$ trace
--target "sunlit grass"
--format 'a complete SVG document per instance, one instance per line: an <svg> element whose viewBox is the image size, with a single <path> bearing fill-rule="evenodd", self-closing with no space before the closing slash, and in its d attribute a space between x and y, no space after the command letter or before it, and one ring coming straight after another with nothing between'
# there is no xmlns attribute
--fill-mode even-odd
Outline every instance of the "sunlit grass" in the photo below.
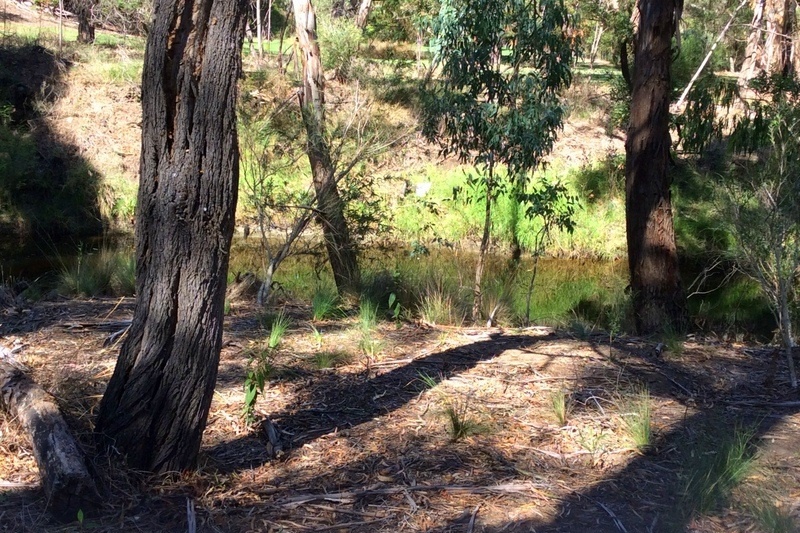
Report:
<svg viewBox="0 0 800 533"><path fill-rule="evenodd" d="M652 432L652 401L648 389L641 388L625 396L619 402L620 414L629 438L630 438L637 450L644 452L650 449L653 437Z"/></svg>

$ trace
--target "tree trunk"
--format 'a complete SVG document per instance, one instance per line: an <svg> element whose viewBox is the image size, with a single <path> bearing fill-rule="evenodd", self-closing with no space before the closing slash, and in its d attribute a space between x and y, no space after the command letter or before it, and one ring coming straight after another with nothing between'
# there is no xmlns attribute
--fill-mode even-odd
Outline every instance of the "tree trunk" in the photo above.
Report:
<svg viewBox="0 0 800 533"><path fill-rule="evenodd" d="M90 44L95 41L95 28L92 22L91 17L92 15L90 6L85 6L77 9L78 24L78 37L77 39L79 43Z"/></svg>
<svg viewBox="0 0 800 533"><path fill-rule="evenodd" d="M762 74L767 73L789 75L793 69L792 53L793 45L792 35L794 31L795 19L796 0L753 0L753 17L746 47L745 57L740 76L740 81L743 85Z"/></svg>
<svg viewBox="0 0 800 533"><path fill-rule="evenodd" d="M79 510L87 512L99 505L99 499L94 482L87 468L83 453L72 436L53 397L47 393L19 369L0 359L0 406L17 419L31 441L50 512L58 519L64 521L75 521Z"/></svg>
<svg viewBox="0 0 800 533"><path fill-rule="evenodd" d="M355 26L363 31L366 27L368 20L372 7L372 0L362 0L357 11L355 19Z"/></svg>
<svg viewBox="0 0 800 533"><path fill-rule="evenodd" d="M179 471L195 465L214 389L221 344L223 312L230 242L233 234L239 167L235 109L247 0L156 0L154 25L148 37L142 83L143 122L141 172L137 211L136 237L138 302L129 334L121 350L113 376L101 401L96 431L110 449L121 452L135 469L158 472Z"/></svg>
<svg viewBox="0 0 800 533"><path fill-rule="evenodd" d="M482 282L486 259L489 247L492 221L491 217L493 197L493 169L490 167L488 172L489 174L486 185L486 199L484 223L484 229L476 265L475 277L473 290L474 296L472 315L472 320L474 324L480 323L482 302Z"/></svg>
<svg viewBox="0 0 800 533"><path fill-rule="evenodd" d="M630 123L626 143L626 224L630 275L636 324L640 333L653 333L668 328L681 331L685 326L685 299L679 274L671 205L670 182L668 171L670 146L669 121L671 41L676 28L676 14L680 9L680 1L642 0L640 4L641 13L634 67Z"/></svg>
<svg viewBox="0 0 800 533"><path fill-rule="evenodd" d="M335 174L335 170L324 134L325 122L324 106L325 102L323 73L316 33L316 19L314 9L310 0L293 0L297 36L302 58L303 76L303 90L299 92L299 97L303 120L308 136L307 152L312 171L312 176L318 203L319 218L322 223L325 243L338 292L342 295L357 295L360 280L355 246L351 239L344 215L344 204L338 191Z"/></svg>
<svg viewBox="0 0 800 533"><path fill-rule="evenodd" d="M256 23L257 27L256 30L257 36L258 56L259 60L263 58L263 54L262 17L262 5L261 0L256 0Z"/></svg>

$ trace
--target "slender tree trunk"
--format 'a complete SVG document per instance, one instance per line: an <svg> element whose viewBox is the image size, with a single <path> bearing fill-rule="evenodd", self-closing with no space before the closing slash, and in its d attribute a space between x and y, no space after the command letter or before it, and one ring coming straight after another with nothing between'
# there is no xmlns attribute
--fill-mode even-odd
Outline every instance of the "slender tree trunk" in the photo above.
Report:
<svg viewBox="0 0 800 533"><path fill-rule="evenodd" d="M91 18L92 14L90 5L81 6L77 11L78 23L78 42L85 44L92 44L95 40L95 28Z"/></svg>
<svg viewBox="0 0 800 533"><path fill-rule="evenodd" d="M229 248L233 232L239 168L235 109L247 0L156 0L154 24L148 37L142 83L143 120L141 174L137 211L136 237L138 302L129 334L121 350L113 376L101 401L96 431L108 448L122 453L134 468L158 472L183 470L195 464L214 389L220 350Z"/></svg>
<svg viewBox="0 0 800 533"><path fill-rule="evenodd" d="M263 28L262 19L262 4L261 0L256 0L256 19L257 29L256 27L257 37L258 55L259 59L263 59L263 41L262 26Z"/></svg>
<svg viewBox="0 0 800 533"><path fill-rule="evenodd" d="M481 317L482 297L482 282L486 259L489 248L492 222L491 218L493 198L493 181L494 177L492 168L490 165L486 188L486 200L484 224L484 229L480 247L476 266L474 286L474 297L472 313L472 319L475 324L479 323Z"/></svg>
<svg viewBox="0 0 800 533"><path fill-rule="evenodd" d="M793 354L795 345L793 333L790 306L790 294L792 279L787 277L782 274L784 270L784 262L783 251L780 246L775 246L775 256L778 274L778 309L780 329L783 347L789 371L790 383L793 388L797 388L797 377L794 362Z"/></svg>
<svg viewBox="0 0 800 533"><path fill-rule="evenodd" d="M626 219L629 265L636 324L640 333L654 333L670 327L681 331L685 326L685 299L679 274L671 205L670 182L668 171L670 146L669 121L671 43L676 27L676 13L681 10L680 0L640 0L641 15L635 59L630 123L626 143Z"/></svg>
<svg viewBox="0 0 800 533"><path fill-rule="evenodd" d="M307 149L326 246L337 289L341 295L357 295L360 280L355 246L351 239L344 215L344 205L336 185L335 170L324 134L325 123L324 102L324 80L319 48L316 36L316 21L314 9L310 0L293 0L297 35L302 57L303 75L303 90L299 92L300 105L308 139Z"/></svg>
<svg viewBox="0 0 800 533"><path fill-rule="evenodd" d="M366 27L368 20L372 7L372 0L362 0L357 11L355 19L355 24L359 29L364 30Z"/></svg>

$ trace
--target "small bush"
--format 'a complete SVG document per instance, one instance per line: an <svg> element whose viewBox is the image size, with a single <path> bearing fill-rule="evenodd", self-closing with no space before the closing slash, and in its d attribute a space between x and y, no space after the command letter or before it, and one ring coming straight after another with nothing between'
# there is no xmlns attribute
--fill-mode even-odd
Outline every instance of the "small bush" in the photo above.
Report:
<svg viewBox="0 0 800 533"><path fill-rule="evenodd" d="M334 73L338 79L344 81L356 76L355 68L358 57L358 50L362 37L362 32L351 19L345 17L332 19L326 24L320 26L319 37L323 67L326 71Z"/></svg>

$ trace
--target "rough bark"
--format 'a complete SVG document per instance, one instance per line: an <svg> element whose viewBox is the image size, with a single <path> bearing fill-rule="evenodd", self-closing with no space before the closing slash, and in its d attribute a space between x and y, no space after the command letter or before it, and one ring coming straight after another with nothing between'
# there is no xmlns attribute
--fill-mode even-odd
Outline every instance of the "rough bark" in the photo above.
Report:
<svg viewBox="0 0 800 533"><path fill-rule="evenodd" d="M137 276L138 301L131 328L100 406L96 430L108 447L125 455L130 465L142 470L158 472L183 470L195 464L215 385L221 340L228 255L233 232L239 168L235 109L247 0L157 0L154 9L154 25L148 37L142 86L143 122L141 170L136 229Z"/></svg>
<svg viewBox="0 0 800 533"><path fill-rule="evenodd" d="M311 0L293 0L296 29L303 69L303 88L299 95L302 117L307 133L307 152L312 171L312 175L326 247L338 292L343 295L357 295L360 278L355 244L351 240L344 213L344 205L338 190L334 167L324 133L325 123L325 110L324 77L316 31L316 16Z"/></svg>
<svg viewBox="0 0 800 533"><path fill-rule="evenodd" d="M0 360L0 406L18 420L31 442L50 512L61 521L75 521L79 510L88 513L100 503L93 479L87 468L84 455L71 434L53 397L47 393L27 376L24 372L5 361Z"/></svg>
<svg viewBox="0 0 800 533"><path fill-rule="evenodd" d="M641 0L640 4L641 16L635 60L630 122L626 143L626 222L630 278L637 329L642 333L654 333L669 328L680 330L685 326L685 298L679 274L671 205L669 166L670 137L669 132L670 68L672 55L671 40L676 28L676 14L681 8L680 1Z"/></svg>

